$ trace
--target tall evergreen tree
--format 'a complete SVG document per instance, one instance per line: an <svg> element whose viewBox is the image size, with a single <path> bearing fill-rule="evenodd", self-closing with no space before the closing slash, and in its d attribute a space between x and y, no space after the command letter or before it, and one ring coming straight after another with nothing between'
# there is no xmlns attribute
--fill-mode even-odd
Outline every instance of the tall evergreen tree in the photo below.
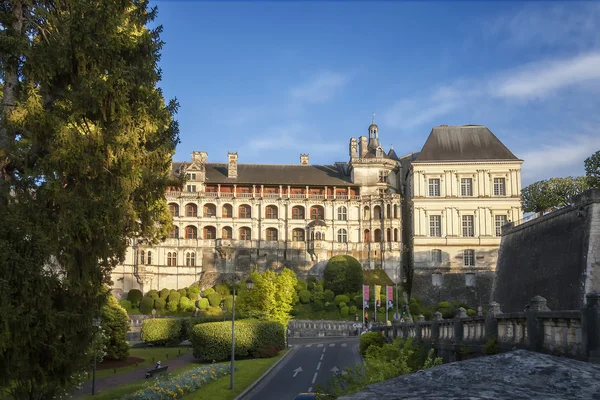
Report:
<svg viewBox="0 0 600 400"><path fill-rule="evenodd" d="M111 269L123 259L130 237L141 237L153 244L166 236L171 222L163 193L168 185L181 184L170 180L170 163L178 140L178 126L173 117L177 108L176 101L165 102L158 85L161 75L158 65L162 43L160 39L161 28L147 28L156 16L157 8L150 8L147 0L7 0L0 4L0 209L0 388L19 399L55 399L71 388L76 373L88 367L86 353L95 332L91 319L98 317L107 297L102 285L109 280Z"/></svg>

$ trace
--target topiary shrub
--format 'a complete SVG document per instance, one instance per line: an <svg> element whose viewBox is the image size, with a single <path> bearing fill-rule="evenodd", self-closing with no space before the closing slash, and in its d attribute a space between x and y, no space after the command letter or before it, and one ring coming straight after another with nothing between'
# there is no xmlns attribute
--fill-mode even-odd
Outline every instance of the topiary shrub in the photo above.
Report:
<svg viewBox="0 0 600 400"><path fill-rule="evenodd" d="M153 299L159 298L159 294L157 290L151 290L146 293L146 297L149 297Z"/></svg>
<svg viewBox="0 0 600 400"><path fill-rule="evenodd" d="M113 296L109 296L107 304L102 307L101 316L101 324L106 336L106 357L110 359L123 360L128 358L129 354L129 345L126 339L126 335L129 329L129 318L125 309L119 305L117 301Z"/></svg>
<svg viewBox="0 0 600 400"><path fill-rule="evenodd" d="M133 308L138 308L141 300L142 300L143 296L141 291L137 289L133 289L128 292L127 300L129 300L130 301Z"/></svg>
<svg viewBox="0 0 600 400"><path fill-rule="evenodd" d="M208 298L208 296L210 296L212 294L216 293L214 289L212 288L208 288L204 290L203 295L203 296Z"/></svg>
<svg viewBox="0 0 600 400"><path fill-rule="evenodd" d="M434 316L434 312L432 309L428 308L426 309L424 309L422 313L427 321L432 320L433 320Z"/></svg>
<svg viewBox="0 0 600 400"><path fill-rule="evenodd" d="M210 304L207 298L201 298L199 302L199 307L197 307L201 310L205 310L209 308L210 306Z"/></svg>
<svg viewBox="0 0 600 400"><path fill-rule="evenodd" d="M349 313L349 307L344 306L344 307L341 308L340 311L341 316L344 318L348 317Z"/></svg>
<svg viewBox="0 0 600 400"><path fill-rule="evenodd" d="M254 358L269 358L276 357L279 353L281 350L279 347L271 344L266 344L268 345L264 345L256 350L252 352L253 359Z"/></svg>
<svg viewBox="0 0 600 400"><path fill-rule="evenodd" d="M298 280L297 284L296 284L295 288L297 292L301 292L303 290L307 290L307 282L303 280Z"/></svg>
<svg viewBox="0 0 600 400"><path fill-rule="evenodd" d="M146 315L150 315L154 306L155 299L150 297L145 297L141 300L140 304L140 308L139 309L142 314Z"/></svg>
<svg viewBox="0 0 600 400"><path fill-rule="evenodd" d="M324 276L324 287L331 290L337 294L360 292L363 282L363 270L361 264L355 258L348 255L338 255L340 256L335 256L330 259L324 269L323 278Z"/></svg>
<svg viewBox="0 0 600 400"><path fill-rule="evenodd" d="M177 300L173 300L167 301L166 308L167 311L172 312L176 312L178 308L179 304L179 299Z"/></svg>
<svg viewBox="0 0 600 400"><path fill-rule="evenodd" d="M219 293L213 292L215 293L210 294L207 296L206 296L208 299L211 307L217 307L220 305L221 301L221 296Z"/></svg>
<svg viewBox="0 0 600 400"><path fill-rule="evenodd" d="M329 302L335 301L334 300L335 296L333 291L329 289L325 289L323 294L324 298L324 301Z"/></svg>
<svg viewBox="0 0 600 400"><path fill-rule="evenodd" d="M213 307L211 306L204 310L204 315L207 316L211 317L222 316L222 309L219 307Z"/></svg>
<svg viewBox="0 0 600 400"><path fill-rule="evenodd" d="M451 308L451 304L447 301L443 301L438 303L438 309L447 309Z"/></svg>
<svg viewBox="0 0 600 400"><path fill-rule="evenodd" d="M262 321L254 320L240 320L235 325L235 355L238 357L247 357L255 354L262 348L268 345L272 345L281 348L285 348L285 330L283 325L277 322ZM191 331L190 339L192 343L194 357L204 361L221 361L229 359L231 350L231 322L225 321L223 322L218 322L199 324L194 326Z"/></svg>
<svg viewBox="0 0 600 400"><path fill-rule="evenodd" d="M308 281L307 284L307 290L312 291L317 284L316 285L316 281Z"/></svg>
<svg viewBox="0 0 600 400"><path fill-rule="evenodd" d="M176 291L171 291L166 300L169 302L175 301L178 305L180 297L182 296Z"/></svg>
<svg viewBox="0 0 600 400"><path fill-rule="evenodd" d="M467 316L472 317L473 317L477 315L477 311L473 309L468 309L467 312Z"/></svg>
<svg viewBox="0 0 600 400"><path fill-rule="evenodd" d="M349 313L352 314L356 314L357 310L358 312L357 306L351 306L349 309Z"/></svg>
<svg viewBox="0 0 600 400"><path fill-rule="evenodd" d="M197 296L200 292L200 287L198 286L190 286L187 290L187 297L191 299L189 300L195 301L195 300Z"/></svg>
<svg viewBox="0 0 600 400"><path fill-rule="evenodd" d="M382 347L384 343L383 338L379 332L371 332L360 335L360 351L363 356L366 354L367 349L371 346L375 346Z"/></svg>
<svg viewBox="0 0 600 400"><path fill-rule="evenodd" d="M324 306L322 302L320 301L315 301L311 303L311 307L313 311L318 312L322 311L324 308ZM334 306L335 308L335 305Z"/></svg>
<svg viewBox="0 0 600 400"><path fill-rule="evenodd" d="M188 298L184 296L180 298L178 307L180 311L184 312L193 311L195 307L194 306L193 302Z"/></svg>
<svg viewBox="0 0 600 400"><path fill-rule="evenodd" d="M222 283L218 283L214 288L215 292L220 294L222 298L227 296L231 295L231 289L227 283L223 282Z"/></svg>
<svg viewBox="0 0 600 400"><path fill-rule="evenodd" d="M410 308L411 315L412 315L415 320L417 316L422 314L422 309L420 305L418 303L414 302L412 303L411 303L409 308Z"/></svg>
<svg viewBox="0 0 600 400"><path fill-rule="evenodd" d="M232 312L233 302L233 297L232 295L228 295L223 301L223 303L226 308L227 312Z"/></svg>
<svg viewBox="0 0 600 400"><path fill-rule="evenodd" d="M359 295L355 295L353 299L356 305L362 307L363 303L363 295L361 294Z"/></svg>
<svg viewBox="0 0 600 400"><path fill-rule="evenodd" d="M144 320L141 329L142 340L145 342L160 342L162 343L177 342L181 340L182 324L183 319L177 318L155 318Z"/></svg>
<svg viewBox="0 0 600 400"><path fill-rule="evenodd" d="M183 297L187 297L187 290L184 288L180 289L179 289L176 291L180 294L180 298Z"/></svg>
<svg viewBox="0 0 600 400"><path fill-rule="evenodd" d="M325 305L325 310L329 312L337 311L337 307L335 303L331 302L333 303L326 302Z"/></svg>
<svg viewBox="0 0 600 400"><path fill-rule="evenodd" d="M346 304L349 303L350 300L348 296L341 294L343 295L339 295L335 296L334 301L335 304L338 305L342 302Z"/></svg>
<svg viewBox="0 0 600 400"><path fill-rule="evenodd" d="M117 303L129 313L131 313L132 309L132 305L130 301L128 300L122 299Z"/></svg>
<svg viewBox="0 0 600 400"><path fill-rule="evenodd" d="M454 309L450 309L444 308L443 309L439 309L439 312L441 312L444 319L451 319L455 317L456 316L456 312Z"/></svg>
<svg viewBox="0 0 600 400"><path fill-rule="evenodd" d="M163 288L159 293L159 298L164 299L166 299L170 293L170 290L165 288Z"/></svg>
<svg viewBox="0 0 600 400"><path fill-rule="evenodd" d="M340 309L346 307L347 307L347 304L345 302L341 302L337 305Z"/></svg>
<svg viewBox="0 0 600 400"><path fill-rule="evenodd" d="M164 310L166 306L166 302L164 298L159 298L154 301L154 310L155 308L158 313L158 311L162 311Z"/></svg>
<svg viewBox="0 0 600 400"><path fill-rule="evenodd" d="M303 290L299 292L299 298L301 303L303 304L307 304L310 302L311 296L310 292L307 290Z"/></svg>

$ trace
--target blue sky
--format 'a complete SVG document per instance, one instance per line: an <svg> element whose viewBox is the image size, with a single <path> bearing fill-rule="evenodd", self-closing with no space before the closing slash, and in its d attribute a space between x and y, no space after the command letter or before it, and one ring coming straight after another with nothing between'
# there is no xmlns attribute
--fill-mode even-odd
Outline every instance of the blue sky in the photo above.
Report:
<svg viewBox="0 0 600 400"><path fill-rule="evenodd" d="M348 160L349 138L366 135L373 113L380 130L380 141L387 150L391 144L399 155L420 150L433 125L485 124L523 161L523 185L548 177L584 174L583 160L600 148L600 3L563 2L342 2L222 2L158 0L152 3L159 7L158 23L163 25L162 88L167 98L177 97L181 106L178 116L182 133L175 160L189 160L191 151L208 151L208 162L226 162L227 151L238 151L240 163L297 164L301 153L309 153L311 164L326 164Z"/></svg>

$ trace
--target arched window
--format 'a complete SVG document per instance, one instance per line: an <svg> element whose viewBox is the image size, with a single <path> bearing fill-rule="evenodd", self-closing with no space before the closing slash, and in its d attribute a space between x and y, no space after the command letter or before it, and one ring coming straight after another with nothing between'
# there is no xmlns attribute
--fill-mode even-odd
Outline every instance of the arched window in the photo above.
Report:
<svg viewBox="0 0 600 400"><path fill-rule="evenodd" d="M382 219L382 211L380 206L378 205L374 207L373 211L374 215L374 219Z"/></svg>
<svg viewBox="0 0 600 400"><path fill-rule="evenodd" d="M239 215L238 213L239 218L251 218L251 207L248 205L240 205L238 211L239 209Z"/></svg>
<svg viewBox="0 0 600 400"><path fill-rule="evenodd" d="M366 243L369 243L370 241L370 233L369 229L365 229L364 232L364 237L363 241Z"/></svg>
<svg viewBox="0 0 600 400"><path fill-rule="evenodd" d="M299 242L300 240L300 242L305 240L305 233L304 229L297 228L292 230L292 241Z"/></svg>
<svg viewBox="0 0 600 400"><path fill-rule="evenodd" d="M266 207L266 210L265 215L266 219L277 219L278 217L278 211L277 207L273 205L270 205Z"/></svg>
<svg viewBox="0 0 600 400"><path fill-rule="evenodd" d="M212 226L205 226L203 229L203 239L207 239L208 240L212 239L216 239L216 228Z"/></svg>
<svg viewBox="0 0 600 400"><path fill-rule="evenodd" d="M387 240L387 242L391 242L392 240L391 228L387 228L386 234Z"/></svg>
<svg viewBox="0 0 600 400"><path fill-rule="evenodd" d="M398 217L398 205L394 205L394 218L397 219Z"/></svg>
<svg viewBox="0 0 600 400"><path fill-rule="evenodd" d="M173 203L169 203L169 210L173 218L174 217L178 217L179 215L179 207L177 204Z"/></svg>
<svg viewBox="0 0 600 400"><path fill-rule="evenodd" d="M195 266L195 253L193 252L188 252L186 255L186 266Z"/></svg>
<svg viewBox="0 0 600 400"><path fill-rule="evenodd" d="M374 242L380 242L382 241L382 237L381 230L379 229L375 229L374 234Z"/></svg>
<svg viewBox="0 0 600 400"><path fill-rule="evenodd" d="M173 227L169 234L169 238L173 238L175 239L179 238L179 227L175 226L173 226Z"/></svg>
<svg viewBox="0 0 600 400"><path fill-rule="evenodd" d="M321 240L321 234L320 232L316 232L315 237L316 240Z"/></svg>
<svg viewBox="0 0 600 400"><path fill-rule="evenodd" d="M232 239L232 228L230 227L223 227L222 230L222 238L225 239Z"/></svg>
<svg viewBox="0 0 600 400"><path fill-rule="evenodd" d="M168 253L167 254L167 266L176 266L177 264L177 253L175 252L170 252Z"/></svg>
<svg viewBox="0 0 600 400"><path fill-rule="evenodd" d="M396 227L394 230L394 242L398 242L398 230Z"/></svg>
<svg viewBox="0 0 600 400"><path fill-rule="evenodd" d="M369 220L370 218L370 208L367 206L364 207L363 218L365 220Z"/></svg>
<svg viewBox="0 0 600 400"><path fill-rule="evenodd" d="M203 208L203 213L204 217L215 217L216 215L216 207L214 204L208 203L209 204L205 204Z"/></svg>
<svg viewBox="0 0 600 400"><path fill-rule="evenodd" d="M185 238L188 239L197 239L197 228L194 226L187 226L185 229Z"/></svg>
<svg viewBox="0 0 600 400"><path fill-rule="evenodd" d="M278 232L276 228L267 228L266 231L266 240L269 241L277 241L278 239Z"/></svg>
<svg viewBox="0 0 600 400"><path fill-rule="evenodd" d="M294 206L292 209L292 219L305 219L305 211L303 206Z"/></svg>
<svg viewBox="0 0 600 400"><path fill-rule="evenodd" d="M140 252L140 264L143 265L145 264L145 252L146 251L142 250Z"/></svg>
<svg viewBox="0 0 600 400"><path fill-rule="evenodd" d="M313 231L311 231L311 240L315 240L315 232Z"/></svg>
<svg viewBox="0 0 600 400"><path fill-rule="evenodd" d="M346 221L347 219L347 208L344 206L339 206L337 212L337 216L338 220Z"/></svg>
<svg viewBox="0 0 600 400"><path fill-rule="evenodd" d="M243 227L239 229L239 240L251 240L251 229L247 227Z"/></svg>
<svg viewBox="0 0 600 400"><path fill-rule="evenodd" d="M312 220L323 220L324 218L324 208L321 206L312 206L310 210Z"/></svg>
<svg viewBox="0 0 600 400"><path fill-rule="evenodd" d="M147 253L147 265L151 265L152 263L152 253L153 252L149 251Z"/></svg>
<svg viewBox="0 0 600 400"><path fill-rule="evenodd" d="M222 217L225 218L232 218L233 216L232 210L232 206L228 204L226 204L222 206Z"/></svg>
<svg viewBox="0 0 600 400"><path fill-rule="evenodd" d="M391 205L392 204L388 204L386 208L386 217L388 218L392 218Z"/></svg>
<svg viewBox="0 0 600 400"><path fill-rule="evenodd" d="M193 204L190 203L185 206L186 213L186 217L197 217L197 206L194 204Z"/></svg>
<svg viewBox="0 0 600 400"><path fill-rule="evenodd" d="M346 229L339 229L337 233L337 239L338 243L347 243L348 239L347 237L347 233Z"/></svg>

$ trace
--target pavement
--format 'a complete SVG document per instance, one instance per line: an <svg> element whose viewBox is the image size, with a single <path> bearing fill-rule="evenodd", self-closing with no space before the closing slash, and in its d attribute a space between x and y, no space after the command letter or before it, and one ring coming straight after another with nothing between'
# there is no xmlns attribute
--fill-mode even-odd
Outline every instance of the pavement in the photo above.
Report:
<svg viewBox="0 0 600 400"><path fill-rule="evenodd" d="M313 391L318 384L325 386L329 380L335 373L339 373L347 367L362 363L359 351L359 337L343 338L323 338L308 338L304 339L290 338L291 349L289 354L259 383L239 400L292 400L299 393Z"/></svg>

